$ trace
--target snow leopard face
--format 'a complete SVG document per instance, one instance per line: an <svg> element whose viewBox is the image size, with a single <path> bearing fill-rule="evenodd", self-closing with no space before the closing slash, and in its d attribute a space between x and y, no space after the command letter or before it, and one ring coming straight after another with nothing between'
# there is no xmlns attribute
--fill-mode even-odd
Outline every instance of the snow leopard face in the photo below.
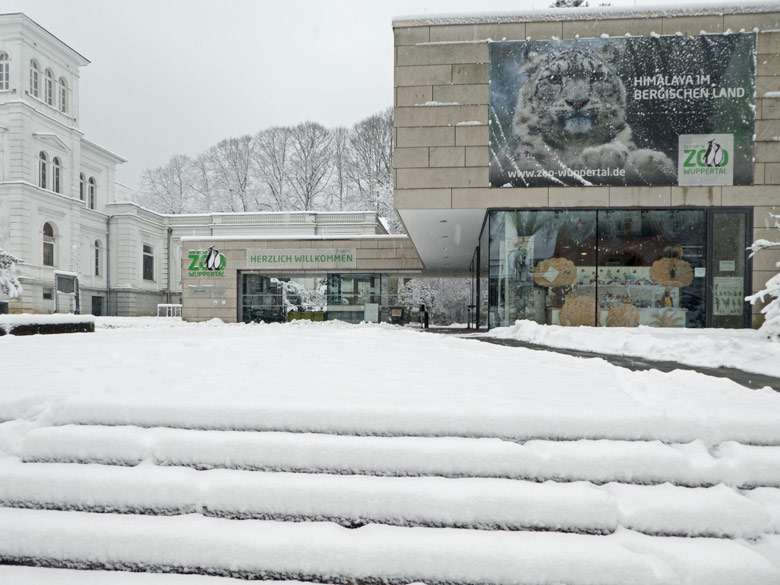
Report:
<svg viewBox="0 0 780 585"><path fill-rule="evenodd" d="M583 147L599 145L612 141L626 126L625 117L625 87L620 79L609 66L595 53L582 50L571 50L539 57L525 69L529 77L520 94L515 115L515 129L540 135L544 142L557 149L564 149L568 146Z"/></svg>

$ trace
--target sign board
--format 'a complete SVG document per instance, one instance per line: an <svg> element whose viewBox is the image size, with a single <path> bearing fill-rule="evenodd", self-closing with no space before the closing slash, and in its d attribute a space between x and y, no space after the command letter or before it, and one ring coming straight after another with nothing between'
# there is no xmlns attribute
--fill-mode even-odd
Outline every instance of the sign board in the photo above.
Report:
<svg viewBox="0 0 780 585"><path fill-rule="evenodd" d="M719 316L742 315L744 311L745 296L744 293L744 279L741 277L713 277L713 295L714 299L713 308L713 315Z"/></svg>
<svg viewBox="0 0 780 585"><path fill-rule="evenodd" d="M213 246L205 250L189 250L187 253L187 273L189 277L225 277L225 268L227 264L225 255Z"/></svg>
<svg viewBox="0 0 780 585"><path fill-rule="evenodd" d="M490 187L694 185L751 185L753 181L753 142L755 119L755 33L686 36L664 36L498 42L490 44Z"/></svg>
<svg viewBox="0 0 780 585"><path fill-rule="evenodd" d="M356 269L356 249L352 248L336 249L311 248L303 249L247 249L246 268L262 270L268 269L279 270L325 270Z"/></svg>

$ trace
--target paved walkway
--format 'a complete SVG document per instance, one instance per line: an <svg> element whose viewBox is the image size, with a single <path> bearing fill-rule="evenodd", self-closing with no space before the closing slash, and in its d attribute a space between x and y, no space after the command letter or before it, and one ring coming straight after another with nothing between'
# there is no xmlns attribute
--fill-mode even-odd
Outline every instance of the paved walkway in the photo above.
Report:
<svg viewBox="0 0 780 585"><path fill-rule="evenodd" d="M780 378L766 375L747 372L734 368L720 367L716 368L690 365L672 361L659 361L633 356L626 356L571 349L546 346L512 339L503 339L484 337L471 337L476 332L472 329L429 329L428 332L442 334L453 334L468 339L499 345L514 347L522 347L535 350L554 352L584 358L600 358L615 365L633 370L644 370L655 369L666 372L677 370L691 370L707 375L731 379L741 385L755 389L769 387L780 392Z"/></svg>

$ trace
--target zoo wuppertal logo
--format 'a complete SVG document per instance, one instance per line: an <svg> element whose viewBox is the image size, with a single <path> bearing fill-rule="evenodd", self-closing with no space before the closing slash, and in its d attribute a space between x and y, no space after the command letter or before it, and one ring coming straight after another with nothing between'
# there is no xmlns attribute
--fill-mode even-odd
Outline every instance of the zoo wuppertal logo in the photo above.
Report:
<svg viewBox="0 0 780 585"><path fill-rule="evenodd" d="M679 135L678 184L686 186L705 185L733 185L733 134L706 134L704 135Z"/></svg>
<svg viewBox="0 0 780 585"><path fill-rule="evenodd" d="M207 250L190 250L187 255L190 260L188 268L188 273L189 277L224 277L224 269L226 265L225 255L221 253L214 246L210 246Z"/></svg>

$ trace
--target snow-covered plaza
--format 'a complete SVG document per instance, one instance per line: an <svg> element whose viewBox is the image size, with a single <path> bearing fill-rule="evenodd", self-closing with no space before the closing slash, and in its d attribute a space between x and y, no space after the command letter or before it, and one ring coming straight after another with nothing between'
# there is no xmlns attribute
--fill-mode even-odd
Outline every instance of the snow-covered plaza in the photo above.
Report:
<svg viewBox="0 0 780 585"><path fill-rule="evenodd" d="M780 582L780 394L769 389L749 390L731 381L690 371L630 371L599 360L507 347L391 326L298 322L282 325L187 324L175 319L98 319L95 333L0 337L0 560L0 583L227 583L233 578L379 583L634 584L774 584ZM760 341L756 332L744 331L721 354L744 352L768 375L780 360L780 344ZM670 344L723 345L719 332L664 332ZM581 328L576 333L598 348L598 331ZM637 341L650 358L652 343Z"/></svg>

